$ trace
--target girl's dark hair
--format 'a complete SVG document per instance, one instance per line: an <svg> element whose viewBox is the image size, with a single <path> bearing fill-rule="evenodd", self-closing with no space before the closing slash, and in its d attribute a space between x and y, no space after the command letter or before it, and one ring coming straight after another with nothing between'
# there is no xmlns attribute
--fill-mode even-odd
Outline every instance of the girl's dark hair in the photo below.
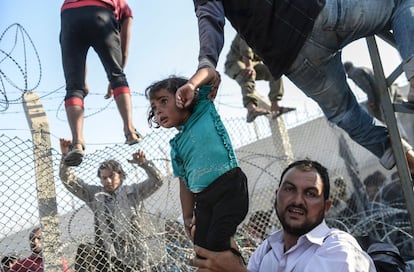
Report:
<svg viewBox="0 0 414 272"><path fill-rule="evenodd" d="M320 176L322 180L323 184L323 188L324 198L325 200L329 199L330 189L330 184L329 175L327 169L318 162L317 161L313 161L309 159L305 159L303 160L299 160L292 163L282 172L279 184L279 188L280 186L284 177L288 170L293 169L291 168L296 168L303 171L307 171L316 170L317 172Z"/></svg>
<svg viewBox="0 0 414 272"><path fill-rule="evenodd" d="M154 83L149 86L145 89L145 95L148 100L149 100L153 99L156 93L162 89L166 89L169 92L175 95L175 94L180 87L187 83L188 79L185 78L172 75L172 76L169 77L165 79ZM148 113L148 117L147 120L150 128L154 124L155 129L160 127L159 123L155 120L155 112L152 111L150 106Z"/></svg>
<svg viewBox="0 0 414 272"><path fill-rule="evenodd" d="M114 160L107 160L103 162L99 166L97 175L100 179L101 178L101 174L100 171L105 169L110 171L118 173L120 176L121 181L124 181L126 177L127 176L120 163Z"/></svg>

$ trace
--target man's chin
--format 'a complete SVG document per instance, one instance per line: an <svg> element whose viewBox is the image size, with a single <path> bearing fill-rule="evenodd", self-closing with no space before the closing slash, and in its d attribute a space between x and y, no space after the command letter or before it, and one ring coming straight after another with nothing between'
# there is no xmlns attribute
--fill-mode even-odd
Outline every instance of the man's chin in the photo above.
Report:
<svg viewBox="0 0 414 272"><path fill-rule="evenodd" d="M106 187L105 190L105 192L109 193L113 193L115 190L115 188L111 187Z"/></svg>
<svg viewBox="0 0 414 272"><path fill-rule="evenodd" d="M281 223L283 227L284 231L290 234L298 237L303 235L309 232L315 228L320 222L312 224L306 223L302 223L301 225L298 221L297 224L292 224L285 222L281 222Z"/></svg>
<svg viewBox="0 0 414 272"><path fill-rule="evenodd" d="M303 235L309 232L309 231L313 229L308 227L302 226L296 226L288 225L284 225L283 227L284 231L290 234L298 237Z"/></svg>
<svg viewBox="0 0 414 272"><path fill-rule="evenodd" d="M276 213L283 228L284 232L285 232L298 237L303 235L309 232L317 226L323 221L323 215L319 215L321 216L314 222L313 223L308 221L304 218L299 218L287 217L284 213L281 217L276 209ZM299 219L303 219L304 220L299 220Z"/></svg>

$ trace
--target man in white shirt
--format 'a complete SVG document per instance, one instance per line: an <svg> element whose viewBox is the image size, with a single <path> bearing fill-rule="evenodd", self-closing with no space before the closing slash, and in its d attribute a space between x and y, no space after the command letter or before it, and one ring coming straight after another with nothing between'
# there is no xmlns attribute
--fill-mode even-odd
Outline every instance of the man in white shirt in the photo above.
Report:
<svg viewBox="0 0 414 272"><path fill-rule="evenodd" d="M354 237L347 233L337 229L329 228L326 224L324 219L331 205L329 198L330 185L327 169L317 162L306 159L292 163L282 173L278 190L276 192L275 209L283 229L271 234L256 250L251 257L247 269L239 257L231 251L219 252L211 252L199 247L195 248L197 255L207 259L195 258L193 263L199 267L199 271L266 272L288 272L292 271L309 272L313 271L328 272L375 272L376 270L373 262L367 253L363 251Z"/></svg>

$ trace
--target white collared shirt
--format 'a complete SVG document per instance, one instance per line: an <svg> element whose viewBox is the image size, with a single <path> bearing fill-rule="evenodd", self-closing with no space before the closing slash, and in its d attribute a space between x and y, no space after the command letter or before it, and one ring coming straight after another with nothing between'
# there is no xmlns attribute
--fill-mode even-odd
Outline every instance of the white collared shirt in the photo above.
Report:
<svg viewBox="0 0 414 272"><path fill-rule="evenodd" d="M307 234L300 236L295 246L284 252L283 230L280 230L270 235L255 251L249 260L248 269L249 272L340 272L375 272L376 270L373 261L366 252L362 250L358 243L353 236L346 232L337 229L329 228L324 221Z"/></svg>

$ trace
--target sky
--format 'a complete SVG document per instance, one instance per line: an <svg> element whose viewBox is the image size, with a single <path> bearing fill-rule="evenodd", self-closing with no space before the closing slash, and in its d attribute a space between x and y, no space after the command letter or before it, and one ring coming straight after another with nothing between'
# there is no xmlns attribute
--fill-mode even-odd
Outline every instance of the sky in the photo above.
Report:
<svg viewBox="0 0 414 272"><path fill-rule="evenodd" d="M17 136L23 139L32 139L20 98L23 90L34 90L40 97L48 118L51 135L52 146L58 147L60 137L71 138L63 105L65 93L59 41L60 23L60 9L62 1L54 0L35 1L31 0L0 0L0 34L0 134L5 134L11 137ZM148 102L143 95L145 88L152 83L173 74L188 77L196 70L199 44L197 24L192 0L167 1L163 0L142 1L138 0L130 0L129 3L134 13L129 59L125 71L133 96L133 119L138 131L145 135L151 132L147 123ZM90 93L85 100L85 116L84 133L88 151L103 148L107 145L125 142L121 120L113 99L105 100L104 96L108 82L102 66L95 52L91 49L88 55L88 81ZM221 75L222 81L216 101L216 106L223 117L245 117L246 112L242 105L242 100L239 85L223 73L225 57L235 33L228 21L225 28L225 44L217 68ZM280 105L299 107L318 107L284 77L285 95ZM343 60L353 61L356 65L371 66L365 40L360 40L343 49ZM380 47L385 73L388 74L399 64L400 60L396 50L381 42ZM263 96L267 96L268 88L266 83L258 83L258 90ZM403 76L399 81L402 85L406 84L406 80ZM7 108L5 102L6 98L10 102Z"/></svg>

